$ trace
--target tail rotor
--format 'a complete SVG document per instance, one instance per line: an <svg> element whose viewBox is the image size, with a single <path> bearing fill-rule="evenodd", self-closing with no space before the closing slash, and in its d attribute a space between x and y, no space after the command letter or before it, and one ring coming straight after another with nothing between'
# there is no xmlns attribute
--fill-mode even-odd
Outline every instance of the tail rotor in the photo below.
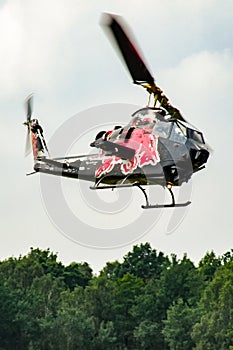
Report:
<svg viewBox="0 0 233 350"><path fill-rule="evenodd" d="M31 152L32 151L31 136L30 124L32 116L33 100L33 95L29 95L26 100L25 102L26 116L26 122L23 124L27 126L27 132L25 148L25 157L29 155Z"/></svg>

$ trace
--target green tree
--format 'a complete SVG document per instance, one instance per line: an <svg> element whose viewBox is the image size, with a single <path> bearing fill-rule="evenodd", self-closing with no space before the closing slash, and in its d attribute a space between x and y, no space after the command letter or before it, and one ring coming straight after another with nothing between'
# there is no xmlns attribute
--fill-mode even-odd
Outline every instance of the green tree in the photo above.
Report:
<svg viewBox="0 0 233 350"><path fill-rule="evenodd" d="M65 283L67 287L71 290L72 290L77 286L79 286L86 287L90 281L92 277L92 270L88 264L86 263L76 263L74 262L64 268L64 275L63 273Z"/></svg>
<svg viewBox="0 0 233 350"><path fill-rule="evenodd" d="M141 278L144 280L147 280L153 277L158 278L164 268L168 266L169 262L168 258L164 256L164 254L160 252L157 255L157 251L154 249L152 249L149 243L147 243L134 246L132 252L129 252L125 257L120 269L119 276L120 277L124 276L124 274L129 273Z"/></svg>
<svg viewBox="0 0 233 350"><path fill-rule="evenodd" d="M164 322L164 327L162 332L170 350L192 350L194 346L194 343L191 337L192 328L195 323L197 319L196 309L187 305L182 299L178 299L176 303L175 303L168 309L167 314L167 318Z"/></svg>
<svg viewBox="0 0 233 350"><path fill-rule="evenodd" d="M163 349L167 349L164 346L163 340L161 338L161 329L160 324L156 322L152 322L149 320L144 320L135 328L134 332L134 336L136 340L137 348L138 349L143 350L147 350L156 349L156 350Z"/></svg>
<svg viewBox="0 0 233 350"><path fill-rule="evenodd" d="M166 296L161 288L160 283L160 279L150 279L146 284L137 297L133 306L131 312L137 324L134 331L134 335L136 339L137 343L137 347L140 349L153 349L152 344L156 350L163 350L167 349L165 344L164 339L162 332L163 324L163 320L166 318L167 302Z"/></svg>
<svg viewBox="0 0 233 350"><path fill-rule="evenodd" d="M53 349L60 350L93 350L94 348L93 343L94 345L95 330L94 323L92 318L87 316L87 314L81 310L76 308L69 308L60 310L56 319L54 331L56 335L53 339Z"/></svg>
<svg viewBox="0 0 233 350"><path fill-rule="evenodd" d="M17 298L18 296L16 292L11 290L10 288L4 285L4 280L0 274L0 316L1 314L0 321L0 350L11 349L17 349L17 337L19 325L16 320L17 308Z"/></svg>
<svg viewBox="0 0 233 350"><path fill-rule="evenodd" d="M95 320L96 326L96 332L98 332L101 322L107 322L112 321L114 317L113 312L113 307L114 291L115 293L114 286L114 282L110 280L104 275L96 277L94 277L91 281L89 285L85 288L84 295L83 303L85 303L85 309L87 310L88 314L93 316Z"/></svg>
<svg viewBox="0 0 233 350"><path fill-rule="evenodd" d="M122 346L122 348L131 349L135 349L135 345L134 330L137 324L137 321L132 313L132 309L136 302L137 297L141 294L144 284L143 280L127 272L123 277L118 279L115 283L115 287L113 309L113 317L114 325L117 336L119 346Z"/></svg>
<svg viewBox="0 0 233 350"><path fill-rule="evenodd" d="M161 276L160 282L161 294L165 297L167 305L166 304L166 309L180 298L186 303L191 305L196 303L200 298L202 292L204 288L203 280L198 271L191 260L187 258L186 253L181 260L177 260L175 255L172 256L172 260L171 264L168 269L164 270Z"/></svg>
<svg viewBox="0 0 233 350"><path fill-rule="evenodd" d="M208 251L206 254L201 260L199 263L199 271L205 281L210 281L212 280L216 270L221 266L221 259L216 257L215 253L212 251L209 253Z"/></svg>
<svg viewBox="0 0 233 350"><path fill-rule="evenodd" d="M95 338L94 343L95 344L94 349L97 350L116 349L117 340L116 333L115 331L113 322L111 321L106 322L102 321L99 328L98 333Z"/></svg>
<svg viewBox="0 0 233 350"><path fill-rule="evenodd" d="M158 253L148 243L133 247L132 251L125 255L123 262L108 262L98 276L93 276L90 266L86 263L78 263L74 262L67 266L57 261L57 255L47 250L33 249L25 256L17 258L12 257L0 263L0 350L59 350L63 349L72 350L104 350L108 349L117 350L177 350L228 350L233 349L233 267L232 249L219 258L212 252L207 252L196 268L185 254L181 260L173 254L170 259L162 253Z"/></svg>
<svg viewBox="0 0 233 350"><path fill-rule="evenodd" d="M62 278L55 278L48 274L37 278L35 278L30 288L28 288L25 294L18 301L17 314L16 318L20 326L18 335L20 344L19 349L25 349L30 346L36 349L42 350L51 348L50 346L52 343L51 334L50 330L52 329L54 321L56 317L61 298L60 297L61 293L64 289L64 283Z"/></svg>
<svg viewBox="0 0 233 350"><path fill-rule="evenodd" d="M61 301L60 306L57 311L57 316L53 324L53 328L51 331L53 335L53 349L60 350L66 349L67 350L90 350L94 349L95 340L96 334L94 318L93 316L88 314L84 298L84 289L81 287L77 287L72 291L66 290L61 293Z"/></svg>
<svg viewBox="0 0 233 350"><path fill-rule="evenodd" d="M55 277L63 276L64 266L59 262L57 262L57 255L52 253L49 249L45 250L35 249L31 248L30 253L24 257L20 256L18 259L14 258L11 258L0 263L0 272L4 277L5 281L9 287L26 291L31 285L34 279L35 278L40 277L45 274L50 274Z"/></svg>
<svg viewBox="0 0 233 350"><path fill-rule="evenodd" d="M100 272L100 277L102 276L106 276L108 279L115 280L120 277L120 273L121 265L118 261L113 261L115 262L107 262L105 266Z"/></svg>
<svg viewBox="0 0 233 350"><path fill-rule="evenodd" d="M200 301L198 309L199 319L193 328L192 337L196 345L195 349L199 350L203 349L208 350L225 350L233 346L233 328L232 324L233 310L233 261L228 261L230 262L221 267L216 271L213 279L206 288Z"/></svg>

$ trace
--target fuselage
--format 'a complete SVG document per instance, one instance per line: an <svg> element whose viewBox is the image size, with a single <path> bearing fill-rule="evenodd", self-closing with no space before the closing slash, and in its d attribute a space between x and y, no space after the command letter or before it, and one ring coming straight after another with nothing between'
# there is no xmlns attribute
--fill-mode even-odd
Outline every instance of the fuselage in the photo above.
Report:
<svg viewBox="0 0 233 350"><path fill-rule="evenodd" d="M191 125L165 116L163 110L154 108L143 108L134 113L129 123L124 127L119 127L113 130L102 133L100 138L95 141L94 145L101 144L99 153L94 155L88 155L84 157L78 157L73 161L69 162L68 160L62 163L55 160L37 159L34 170L51 174L90 181L97 183L115 184L124 183L157 184L164 186L168 184L179 185L189 180L193 173L201 169L207 161L209 154L208 148L205 143L202 133L197 129ZM114 153L112 149L112 144L116 150L120 147L125 151L130 150L135 154L131 159L120 157L117 151ZM124 154L131 154L127 152Z"/></svg>

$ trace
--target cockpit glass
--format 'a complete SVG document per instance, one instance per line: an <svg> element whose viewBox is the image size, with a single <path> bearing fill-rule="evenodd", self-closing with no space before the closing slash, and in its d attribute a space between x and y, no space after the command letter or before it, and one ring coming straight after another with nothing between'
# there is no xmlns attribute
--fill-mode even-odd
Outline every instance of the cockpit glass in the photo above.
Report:
<svg viewBox="0 0 233 350"><path fill-rule="evenodd" d="M152 119L156 118L156 110L149 108L143 108L139 110L134 113L133 113L132 117L135 118L133 117L146 118L144 117L152 118Z"/></svg>
<svg viewBox="0 0 233 350"><path fill-rule="evenodd" d="M144 108L135 112L132 116L132 118L130 122L127 126L127 128L132 127L143 129L143 128L150 129L152 130L156 121L156 111L149 108Z"/></svg>
<svg viewBox="0 0 233 350"><path fill-rule="evenodd" d="M184 135L187 137L187 128L181 123L177 122L177 123L179 126L179 127Z"/></svg>
<svg viewBox="0 0 233 350"><path fill-rule="evenodd" d="M156 122L154 126L153 132L154 132L156 136L164 138L168 138L170 134L171 127L171 123L167 122L159 121L161 120L156 120Z"/></svg>
<svg viewBox="0 0 233 350"><path fill-rule="evenodd" d="M204 143L204 139L202 134L199 132L195 130L191 130L190 128L189 132L191 140L192 138L195 142L196 141L200 143Z"/></svg>
<svg viewBox="0 0 233 350"><path fill-rule="evenodd" d="M155 123L155 119L148 116L134 116L130 123L130 127L135 127L141 129L146 128L153 129Z"/></svg>
<svg viewBox="0 0 233 350"><path fill-rule="evenodd" d="M170 136L170 140L179 143L184 144L186 142L187 138L185 134L186 132L186 128L182 127L181 129L180 124L175 123L174 121L172 128L171 134Z"/></svg>

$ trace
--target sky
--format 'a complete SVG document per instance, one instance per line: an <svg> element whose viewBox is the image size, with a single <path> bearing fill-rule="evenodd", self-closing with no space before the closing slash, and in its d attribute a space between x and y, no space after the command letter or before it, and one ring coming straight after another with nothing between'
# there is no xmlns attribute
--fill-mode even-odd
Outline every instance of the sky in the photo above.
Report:
<svg viewBox="0 0 233 350"><path fill-rule="evenodd" d="M231 220L233 206L231 185L233 169L232 159L233 139L232 103L233 81L233 1L202 0L163 0L127 0L101 0L97 1L59 0L42 1L28 0L0 0L0 90L1 152L2 167L1 180L1 231L0 259L27 254L31 247L45 249L50 248L65 265L73 261L89 263L96 273L108 262L121 259L134 245L149 241L152 247L167 254L175 253L180 258L185 253L196 263L209 251L213 250L220 255L233 248L232 224ZM116 119L115 106L121 106L130 111L132 106L146 106L147 98L144 90L132 84L130 76L114 51L99 23L102 11L122 15L132 30L157 83L165 92L174 106L180 109L185 118L204 132L205 138L213 150L205 170L194 175L188 189L191 193L192 204L185 213L183 221L169 234L167 228L175 209L163 210L158 213L152 210L144 214L140 207L143 198L131 192L130 203L127 204L127 194L117 194L109 199L111 195L99 194L98 200L109 206L122 199L127 208L119 214L105 213L86 206L84 198L95 199L89 193L86 185L82 185L83 196L77 200L77 184L68 180L61 182L65 199L71 211L85 223L88 232L81 231L79 240L72 239L68 233L60 230L53 221L43 198L42 180L38 174L26 178L25 173L32 171L32 157L24 158L26 131L22 124L25 117L24 100L30 93L34 93L34 112L41 122L48 142L52 141L57 130L74 116L76 121L80 119L80 129L77 133L76 148L72 144L71 150L83 152L90 152L89 144L96 132L91 120L93 113L103 108L109 112L109 125L115 125ZM136 227L142 227L142 235L130 232L125 241L122 235L127 225L136 232ZM80 142L80 130L87 115L87 129ZM101 235L101 228L110 228L108 237ZM90 226L98 229L91 238ZM155 189L154 195L161 196L161 189ZM49 177L47 185L57 182ZM58 209L59 205L54 198L54 207ZM148 221L154 224L147 227Z"/></svg>

